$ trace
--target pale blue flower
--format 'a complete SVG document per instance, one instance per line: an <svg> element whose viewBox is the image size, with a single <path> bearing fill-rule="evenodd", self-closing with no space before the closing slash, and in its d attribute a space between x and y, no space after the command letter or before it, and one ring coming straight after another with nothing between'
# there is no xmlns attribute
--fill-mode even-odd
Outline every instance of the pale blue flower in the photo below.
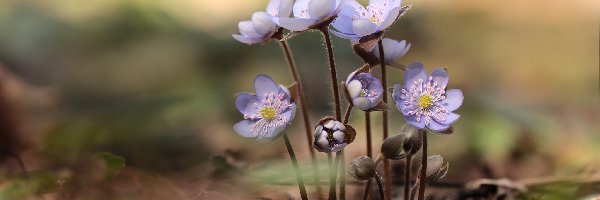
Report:
<svg viewBox="0 0 600 200"><path fill-rule="evenodd" d="M268 75L260 75L255 78L254 85L256 94L245 93L241 93L236 96L236 107L244 115L244 120L234 125L234 130L240 135L245 137L254 138L261 140L271 140L277 138L280 134L291 122L295 115L296 105L291 99L289 90L284 85L277 85Z"/></svg>
<svg viewBox="0 0 600 200"><path fill-rule="evenodd" d="M333 28L332 33L339 37L353 40L379 32L383 31L391 25L405 9L401 8L401 0L370 0L369 4L366 8L364 7L354 0L348 0L341 6L341 10L337 17L332 24Z"/></svg>
<svg viewBox="0 0 600 200"><path fill-rule="evenodd" d="M332 117L326 117L321 119L318 125L316 126L314 134L314 140L313 147L320 152L335 152L339 151L343 149L354 140L356 134L355 129L351 126L337 121Z"/></svg>
<svg viewBox="0 0 600 200"><path fill-rule="evenodd" d="M290 17L292 10L293 0L271 0L267 6L266 12L261 12L263 11L253 13L251 20L243 21L238 23L240 34L232 34L233 38L243 43L250 44L262 43L272 38L273 34L275 34L279 28L274 22L274 17Z"/></svg>
<svg viewBox="0 0 600 200"><path fill-rule="evenodd" d="M382 39L382 40L384 52L384 60L386 64L389 64L405 55L407 53L411 46L411 44L406 42L407 41L403 40L399 42L395 40L387 38ZM378 58L380 58L379 50L379 44L377 44L373 50L374 55Z"/></svg>
<svg viewBox="0 0 600 200"><path fill-rule="evenodd" d="M421 129L426 128L435 132L442 132L449 128L459 119L460 115L454 113L462 104L464 96L461 90L457 89L446 90L449 78L446 70L442 68L435 69L429 77L422 64L418 62L412 62L407 68L405 75L405 85L396 84L393 88L392 99L408 123L416 128Z"/></svg>
<svg viewBox="0 0 600 200"><path fill-rule="evenodd" d="M352 105L360 110L367 111L377 106L381 102L383 97L384 91L381 81L369 73L355 71L349 75L345 83L346 88L351 101Z"/></svg>
<svg viewBox="0 0 600 200"><path fill-rule="evenodd" d="M275 18L275 22L282 27L289 30L294 31L302 31L307 30L311 28L319 28L314 26L316 26L326 22L337 16L341 5L344 0L297 0L293 7L293 12L294 18L290 18L282 17Z"/></svg>

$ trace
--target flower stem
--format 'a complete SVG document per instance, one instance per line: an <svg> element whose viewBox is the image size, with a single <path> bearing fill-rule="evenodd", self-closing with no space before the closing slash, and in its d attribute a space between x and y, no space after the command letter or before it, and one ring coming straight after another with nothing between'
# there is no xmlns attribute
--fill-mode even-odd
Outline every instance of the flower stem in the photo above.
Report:
<svg viewBox="0 0 600 200"><path fill-rule="evenodd" d="M410 193L410 177L411 165L412 155L410 154L406 156L405 176L404 189L404 199L407 200L409 199Z"/></svg>
<svg viewBox="0 0 600 200"><path fill-rule="evenodd" d="M297 159L294 152L289 139L287 135L287 133L283 133L284 140L293 165L295 173L299 188L302 200L308 200L308 199L304 183Z"/></svg>
<svg viewBox="0 0 600 200"><path fill-rule="evenodd" d="M378 42L378 47L380 57L380 61L382 81L382 85L384 89L384 91L387 91L388 86L387 85L387 81L385 61L384 50L382 41L381 38ZM385 186L385 194L387 199L391 199L391 178L389 162L386 158L384 161L384 166ZM388 136L388 113L385 109L382 113L383 115L383 140L385 140ZM385 92L383 96L383 102L387 104L387 92Z"/></svg>
<svg viewBox="0 0 600 200"><path fill-rule="evenodd" d="M349 120L349 119L353 106L349 104L347 107L346 111L345 112L344 117L343 124L347 124Z"/></svg>
<svg viewBox="0 0 600 200"><path fill-rule="evenodd" d="M379 173L377 172L376 171L375 177L374 177L377 183L378 187L379 195L381 200L387 200L387 199L384 194L384 189L382 184L382 180L380 179L382 179Z"/></svg>
<svg viewBox="0 0 600 200"><path fill-rule="evenodd" d="M344 200L345 200L345 180L345 155L344 150L342 150L338 153L340 153L340 164L341 162L339 169L340 171L339 176L339 189L340 193L339 195L339 199Z"/></svg>
<svg viewBox="0 0 600 200"><path fill-rule="evenodd" d="M326 45L327 52L328 56L330 71L331 76L332 88L334 96L335 112L337 121L341 121L341 114L340 101L338 83L336 68L335 63L331 41L329 30L325 27L321 29L318 29L322 32Z"/></svg>
<svg viewBox="0 0 600 200"><path fill-rule="evenodd" d="M366 134L367 148L367 156L373 158L372 154L372 150L371 131L371 125L370 112L365 112L365 118ZM370 189L372 183L372 179L369 179L365 187L364 196L363 194L363 199L367 199L369 195L371 190Z"/></svg>
<svg viewBox="0 0 600 200"><path fill-rule="evenodd" d="M306 136L311 159L314 173L313 179L316 183L320 182L319 177L319 172L315 154L315 150L312 146L312 136L309 116L308 109L308 104L300 77L295 64L292 53L287 42L288 41L280 41L281 47L285 54L286 59L291 73L294 80L298 85L298 93L300 100L300 106L302 114L303 120L303 124L306 132ZM323 199L322 195L321 186L317 184L316 186L317 192L319 199Z"/></svg>
<svg viewBox="0 0 600 200"><path fill-rule="evenodd" d="M29 174L27 169L20 155L21 154L16 153L13 155L18 164L21 171L22 172L25 179L29 179Z"/></svg>
<svg viewBox="0 0 600 200"><path fill-rule="evenodd" d="M332 160L332 154L330 153L328 153L328 157L330 168L330 183L329 200L335 200L336 198L336 186L337 170L341 152L337 152L336 155L335 161Z"/></svg>
<svg viewBox="0 0 600 200"><path fill-rule="evenodd" d="M418 199L420 200L424 200L425 190L426 175L427 163L427 132L424 132L423 135L422 154L422 160L420 178L419 194Z"/></svg>

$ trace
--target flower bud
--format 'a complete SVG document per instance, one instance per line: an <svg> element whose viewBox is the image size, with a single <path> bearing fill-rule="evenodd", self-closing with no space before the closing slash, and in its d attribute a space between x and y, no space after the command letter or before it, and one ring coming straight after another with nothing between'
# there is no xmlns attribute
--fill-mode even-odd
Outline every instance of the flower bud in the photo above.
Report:
<svg viewBox="0 0 600 200"><path fill-rule="evenodd" d="M427 165L426 172L427 182L432 183L430 182L435 182L439 180L445 176L448 170L449 166L448 162L444 164L443 157L439 155L432 155L427 158Z"/></svg>
<svg viewBox="0 0 600 200"><path fill-rule="evenodd" d="M413 155L419 151L422 146L422 138L423 134L426 134L424 130L420 130L408 125L403 128L403 134L406 134L406 138L403 142L403 148L406 153L409 154Z"/></svg>
<svg viewBox="0 0 600 200"><path fill-rule="evenodd" d="M405 140L405 135L403 134L399 134L386 138L384 141L381 147L381 152L383 156L387 159L397 160L402 158L401 152L403 148L403 143Z"/></svg>
<svg viewBox="0 0 600 200"><path fill-rule="evenodd" d="M336 152L341 150L344 148L354 140L356 134L355 129L351 126L347 124L342 123L329 116L324 118L320 120L315 129L314 136L314 140L313 147L321 152Z"/></svg>
<svg viewBox="0 0 600 200"><path fill-rule="evenodd" d="M373 160L369 157L365 156L362 156L355 159L351 162L351 164L349 172L354 178L360 181L368 180L372 178L375 174L375 164Z"/></svg>

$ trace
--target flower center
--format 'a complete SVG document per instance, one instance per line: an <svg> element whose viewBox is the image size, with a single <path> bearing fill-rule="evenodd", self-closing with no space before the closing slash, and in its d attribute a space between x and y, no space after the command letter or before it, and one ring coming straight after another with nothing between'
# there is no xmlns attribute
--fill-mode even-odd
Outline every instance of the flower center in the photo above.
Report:
<svg viewBox="0 0 600 200"><path fill-rule="evenodd" d="M270 120L274 119L276 116L276 112L274 108L270 107L264 107L260 110L260 114L263 119Z"/></svg>
<svg viewBox="0 0 600 200"><path fill-rule="evenodd" d="M418 101L419 105L424 109L426 109L432 106L433 104L433 98L429 95L425 94L420 97Z"/></svg>
<svg viewBox="0 0 600 200"><path fill-rule="evenodd" d="M359 94L360 97L364 97L367 96L367 92L369 92L365 89L362 89Z"/></svg>
<svg viewBox="0 0 600 200"><path fill-rule="evenodd" d="M374 15L370 17L371 22L377 25L381 24L380 23L378 19L377 19Z"/></svg>

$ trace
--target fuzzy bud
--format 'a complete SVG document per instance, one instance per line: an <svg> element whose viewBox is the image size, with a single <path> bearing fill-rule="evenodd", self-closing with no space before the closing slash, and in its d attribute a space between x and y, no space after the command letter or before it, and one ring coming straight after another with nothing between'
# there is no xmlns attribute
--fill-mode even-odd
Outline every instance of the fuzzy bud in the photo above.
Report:
<svg viewBox="0 0 600 200"><path fill-rule="evenodd" d="M339 151L343 149L354 140L356 133L355 129L351 126L337 121L332 117L325 117L318 123L315 129L313 147L321 152L335 152Z"/></svg>
<svg viewBox="0 0 600 200"><path fill-rule="evenodd" d="M372 178L375 174L375 164L371 158L366 156L362 156L355 159L351 162L351 164L349 172L354 178L360 181L368 180Z"/></svg>
<svg viewBox="0 0 600 200"><path fill-rule="evenodd" d="M447 172L449 167L449 163L444 163L443 158L442 156L438 155L432 155L427 158L427 165L426 172L427 182L432 183L430 182L435 182L439 180L445 176Z"/></svg>
<svg viewBox="0 0 600 200"><path fill-rule="evenodd" d="M405 140L405 135L403 134L399 134L386 138L384 141L381 147L381 152L387 160L388 159L397 160L403 158L405 154L401 154L401 152L403 148L403 143Z"/></svg>
<svg viewBox="0 0 600 200"><path fill-rule="evenodd" d="M424 130L420 130L408 125L404 127L402 132L406 135L406 139L403 142L403 147L404 151L408 154L414 155L416 153L421 149L422 145L422 140L423 134L426 134Z"/></svg>

